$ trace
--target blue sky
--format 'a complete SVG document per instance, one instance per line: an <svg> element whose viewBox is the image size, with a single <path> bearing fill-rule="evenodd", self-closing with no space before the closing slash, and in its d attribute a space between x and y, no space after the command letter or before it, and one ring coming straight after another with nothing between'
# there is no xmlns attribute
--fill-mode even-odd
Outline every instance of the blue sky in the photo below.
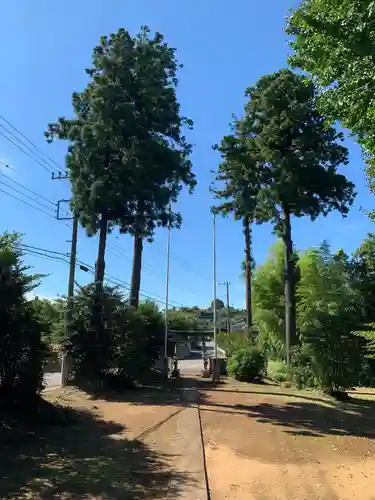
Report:
<svg viewBox="0 0 375 500"><path fill-rule="evenodd" d="M208 305L212 298L212 225L210 210L212 199L208 189L212 178L210 170L216 167L218 158L212 147L227 132L232 113L241 114L244 102L244 90L264 74L275 71L284 66L288 51L287 40L282 30L287 12L294 4L293 0L265 0L261 2L234 0L229 4L221 0L180 2L141 0L134 1L116 0L106 3L96 0L67 0L60 2L21 0L17 2L2 0L0 10L0 26L3 42L0 58L2 73L0 84L1 105L0 114L18 128L59 165L64 165L65 144L46 145L43 135L47 123L59 116L71 114L71 95L74 90L81 90L87 81L84 68L90 65L92 49L101 37L123 27L134 33L144 24L163 33L168 43L177 48L178 60L185 65L179 74L180 82L178 93L183 113L195 121L194 131L189 138L195 144L193 160L198 186L194 195L183 194L178 205L184 219L182 230L172 232L172 250L170 296L172 305ZM357 186L358 195L356 204L347 220L335 214L312 223L306 218L293 221L293 238L297 248L306 248L327 239L333 247L353 251L373 226L358 208L373 208L373 199L366 187L360 150L350 139L350 164L344 171ZM24 243L65 253L69 251L70 223L56 220L14 199L0 191L0 228L24 232ZM52 181L49 173L3 137L5 122L0 118L0 159L15 170L10 170L0 164L0 172L54 202L62 198L69 198L68 182ZM244 287L239 275L243 252L243 238L240 224L230 219L218 219L217 224L217 276L219 281L230 280L232 304L238 307L244 306ZM144 294L163 300L167 234L164 229L156 233L155 244L145 246L142 288ZM66 293L68 270L66 263L58 263L38 257L27 257L26 262L47 275L38 291L39 296L53 296ZM114 234L108 240L107 273L126 282L130 282L132 247L131 238ZM263 261L274 238L269 225L254 228L254 254L258 264ZM96 255L96 238L88 239L81 230L78 246L80 260L92 265ZM0 174L0 189L31 203L35 196ZM51 214L55 211L51 203L38 198L46 206L36 205ZM81 285L89 280L88 275L78 270L77 280ZM7 187L3 183L22 191L22 195ZM219 296L225 297L224 288L219 289Z"/></svg>

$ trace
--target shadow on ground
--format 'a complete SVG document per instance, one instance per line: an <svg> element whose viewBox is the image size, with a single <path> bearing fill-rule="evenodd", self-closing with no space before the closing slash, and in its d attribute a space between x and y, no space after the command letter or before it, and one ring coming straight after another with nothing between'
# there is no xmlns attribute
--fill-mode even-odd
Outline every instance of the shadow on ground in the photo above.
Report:
<svg viewBox="0 0 375 500"><path fill-rule="evenodd" d="M81 387L81 389L88 394L92 401L98 400L102 400L110 402L120 402L143 405L158 405L163 406L167 405L178 406L184 406L186 402L183 396L183 391L191 389L201 389L208 390L220 386L225 383L214 385L210 379L199 379L193 376L183 376L183 377L166 381L154 380L150 380L141 384L132 387L112 389L107 387L102 389L87 387Z"/></svg>
<svg viewBox="0 0 375 500"><path fill-rule="evenodd" d="M318 404L320 403L325 404L329 403L331 401L327 398L325 399L314 396L310 396L303 394L299 394L294 390L290 392L272 391L251 390L223 389L219 387L209 388L204 391L210 391L227 393L250 394L268 396L274 396L305 400L311 401ZM265 384L263 385L278 387L276 384Z"/></svg>
<svg viewBox="0 0 375 500"><path fill-rule="evenodd" d="M138 439L128 440L124 438L124 428L116 423L106 422L85 411L70 410L68 417L61 426L33 426L32 430L20 427L13 429L4 419L0 420L0 496L2 500L27 498L50 499L104 498L108 500L115 499L136 499L140 500L166 498L166 491L170 492L172 498L177 498L184 485L194 483L192 479L185 474L171 470L171 463L174 457L157 454Z"/></svg>
<svg viewBox="0 0 375 500"><path fill-rule="evenodd" d="M256 420L257 422L271 424L284 427L285 432L295 435L322 437L329 435L342 436L354 436L375 439L375 401L357 399L350 403L333 403L327 407L327 400L312 399L311 401L288 401L277 404L271 403L237 404L224 404L218 401L214 394L217 390L212 391L206 390L202 393L200 404L203 405L202 411L212 411L224 413L245 415ZM248 400L255 395L259 397L272 395L272 394L283 397L288 396L294 399L296 394L289 394L252 391L244 391L241 395L246 392L249 396ZM238 391L219 391L223 395L227 392L236 392Z"/></svg>

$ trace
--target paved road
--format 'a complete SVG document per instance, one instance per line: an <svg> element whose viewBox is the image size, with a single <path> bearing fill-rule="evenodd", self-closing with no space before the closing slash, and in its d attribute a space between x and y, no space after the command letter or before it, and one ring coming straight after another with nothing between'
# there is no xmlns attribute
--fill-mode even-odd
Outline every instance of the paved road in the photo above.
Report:
<svg viewBox="0 0 375 500"><path fill-rule="evenodd" d="M190 350L190 356L184 359L179 360L178 364L181 374L198 375L203 369L202 350ZM206 342L206 349L207 357L214 357L215 354L214 349L214 342Z"/></svg>
<svg viewBox="0 0 375 500"><path fill-rule="evenodd" d="M46 389L55 387L59 387L61 382L61 374L59 373L46 373L44 376L44 382L46 386Z"/></svg>
<svg viewBox="0 0 375 500"><path fill-rule="evenodd" d="M197 375L203 370L202 350L192 350L189 357L178 361L179 368L182 374ZM61 373L46 373L44 379L45 384L47 389L55 387L59 387L61 382ZM206 342L206 350L208 358L214 356L214 342Z"/></svg>
<svg viewBox="0 0 375 500"><path fill-rule="evenodd" d="M201 356L201 354L199 358L194 356L181 360L178 361L178 366L180 370L181 374L190 375L199 375L200 373L203 369L203 361Z"/></svg>

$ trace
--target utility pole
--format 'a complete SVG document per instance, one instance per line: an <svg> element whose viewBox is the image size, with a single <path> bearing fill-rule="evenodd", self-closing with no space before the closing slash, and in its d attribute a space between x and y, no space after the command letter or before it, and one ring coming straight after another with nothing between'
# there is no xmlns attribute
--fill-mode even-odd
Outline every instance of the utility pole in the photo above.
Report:
<svg viewBox="0 0 375 500"><path fill-rule="evenodd" d="M171 225L169 222L168 227L167 250L166 278L165 299L165 314L164 312L165 320L165 327L164 350L164 358L166 377L168 377L168 318L169 296L169 283L170 261L170 256L171 234ZM171 207L169 207L170 214L171 216Z"/></svg>
<svg viewBox="0 0 375 500"><path fill-rule="evenodd" d="M73 318L74 296L75 271L76 265L77 246L78 230L78 218L75 214L73 218L72 231L72 236L70 258L69 276L68 289L67 308L66 313L66 325L65 325L67 337L68 337L71 323ZM66 386L68 382L69 372L69 366L67 354L64 352L62 357L61 378L61 382L62 386Z"/></svg>
<svg viewBox="0 0 375 500"><path fill-rule="evenodd" d="M227 281L223 282L218 284L225 286L226 286L226 297L227 317L227 333L230 334L231 332L231 322L230 303L230 295L229 288L231 283Z"/></svg>
<svg viewBox="0 0 375 500"><path fill-rule="evenodd" d="M252 282L251 255L251 230L249 217L245 216L243 219L243 227L245 238L245 271L246 293L246 324L248 335L251 336L252 322Z"/></svg>
<svg viewBox="0 0 375 500"><path fill-rule="evenodd" d="M212 372L212 382L220 382L220 367L218 361L217 338L217 306L216 302L217 296L216 268L216 215L213 211L213 323L214 345L214 364Z"/></svg>
<svg viewBox="0 0 375 500"><path fill-rule="evenodd" d="M57 203L57 219L62 220L73 220L72 229L72 235L70 256L69 277L68 285L67 304L65 315L65 330L68 337L70 324L72 320L74 295L75 271L77 250L78 228L78 217L76 214L72 217L62 217L60 214L60 207L61 203L66 203L71 200L59 200ZM62 352L61 371L61 385L66 386L68 382L69 370L69 360L66 352ZM68 174L62 175L60 171L58 174L52 174L52 180L64 180L68 178Z"/></svg>

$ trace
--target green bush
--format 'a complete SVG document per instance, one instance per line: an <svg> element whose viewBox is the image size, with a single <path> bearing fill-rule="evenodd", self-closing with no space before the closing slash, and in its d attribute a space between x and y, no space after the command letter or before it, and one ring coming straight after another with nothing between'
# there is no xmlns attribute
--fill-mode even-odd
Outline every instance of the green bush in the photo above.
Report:
<svg viewBox="0 0 375 500"><path fill-rule="evenodd" d="M104 287L100 299L97 298L95 284L89 284L81 289L75 298L74 304L73 317L70 327L70 337L65 340L65 345L72 361L71 366L73 380L78 386L85 385L89 381L95 384L99 381L104 379L105 375L111 367L111 361L113 345L113 331L119 322L118 317L122 302L122 296L110 287Z"/></svg>
<svg viewBox="0 0 375 500"><path fill-rule="evenodd" d="M148 375L154 363L160 354L164 343L164 324L162 316L154 304L149 303L141 304L138 310L126 305L121 310L119 314L119 322L116 329L113 332L113 346L111 363L111 367L116 369L120 376L132 381L139 381Z"/></svg>
<svg viewBox="0 0 375 500"><path fill-rule="evenodd" d="M323 243L320 247L306 251L300 258L301 279L298 285L297 294L297 321L302 347L297 357L302 358L296 360L296 376L300 385L318 386L326 392L337 396L357 383L361 362L362 352L360 339L352 333L357 327L362 314L361 297L358 290L350 280L347 262L343 255L332 253L327 243Z"/></svg>
<svg viewBox="0 0 375 500"><path fill-rule="evenodd" d="M127 387L147 376L155 361L162 351L164 340L164 323L162 315L154 304L149 302L141 304L137 310L130 306L116 289L109 287L103 287L100 301L97 299L95 285L91 284L81 289L75 300L75 305L73 315L73 321L70 327L71 334L66 345L72 361L72 378L76 384L87 389L91 386L96 387L108 383L113 387Z"/></svg>
<svg viewBox="0 0 375 500"><path fill-rule="evenodd" d="M363 387L375 387L375 359L370 359L364 358L361 363L360 368L358 372L358 380L356 385Z"/></svg>
<svg viewBox="0 0 375 500"><path fill-rule="evenodd" d="M242 332L232 332L229 334L225 332L219 332L217 335L217 340L219 347L225 350L227 356L231 356L232 352L233 352L237 349L239 345L246 343L248 338L246 333Z"/></svg>
<svg viewBox="0 0 375 500"><path fill-rule="evenodd" d="M266 366L266 358L263 352L257 347L255 347L246 342L245 342L235 348L228 360L228 375L233 377L238 380L249 382L262 378L264 374Z"/></svg>
<svg viewBox="0 0 375 500"><path fill-rule="evenodd" d="M0 237L0 376L0 399L2 404L8 405L27 406L29 409L31 404L37 400L36 396L43 387L43 367L47 351L46 346L42 340L42 336L48 332L48 326L40 321L30 303L26 300L25 295L37 285L37 277L27 274L28 268L22 265L22 253L18 248L19 236L6 234Z"/></svg>
<svg viewBox="0 0 375 500"><path fill-rule="evenodd" d="M298 389L307 388L316 389L322 387L321 381L317 374L317 366L314 365L311 351L308 346L303 345L300 347L295 347L292 353L292 362L289 371L291 380Z"/></svg>
<svg viewBox="0 0 375 500"><path fill-rule="evenodd" d="M277 382L285 382L290 380L290 371L284 361L280 361L268 360L267 369L267 374L270 379Z"/></svg>

